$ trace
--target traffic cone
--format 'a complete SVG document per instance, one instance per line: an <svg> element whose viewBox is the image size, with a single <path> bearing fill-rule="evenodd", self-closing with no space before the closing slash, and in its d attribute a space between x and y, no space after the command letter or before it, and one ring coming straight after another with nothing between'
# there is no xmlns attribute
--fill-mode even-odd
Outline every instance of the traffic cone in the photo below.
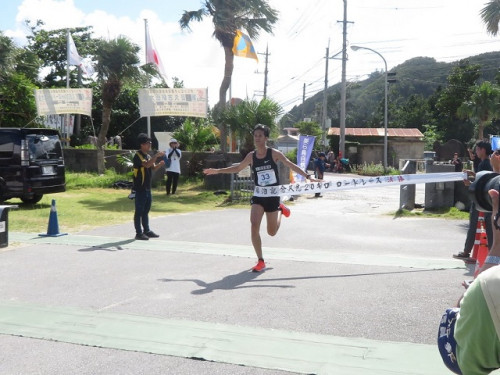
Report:
<svg viewBox="0 0 500 375"><path fill-rule="evenodd" d="M468 263L476 264L477 262L478 253L481 241L482 236L485 235L484 228L484 214L483 212L479 212L476 228L475 240L471 257L465 262ZM487 242L487 238L486 236L486 240Z"/></svg>
<svg viewBox="0 0 500 375"><path fill-rule="evenodd" d="M488 243L487 236L486 232L484 228L484 216L483 216L481 221L477 220L479 221L481 226L480 241L478 248L476 259L476 265L475 270L474 277L477 277L479 271L483 265L487 256L489 251L488 248Z"/></svg>
<svg viewBox="0 0 500 375"><path fill-rule="evenodd" d="M48 229L46 234L39 234L39 236L46 236L55 237L60 236L67 235L67 233L60 233L59 230L58 220L57 216L56 203L54 199L52 201L51 209L49 217Z"/></svg>

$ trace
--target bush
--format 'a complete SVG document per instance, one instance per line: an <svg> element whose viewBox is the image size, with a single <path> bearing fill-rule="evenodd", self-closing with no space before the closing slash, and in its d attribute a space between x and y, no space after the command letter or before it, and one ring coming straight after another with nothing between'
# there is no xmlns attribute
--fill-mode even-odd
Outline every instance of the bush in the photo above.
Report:
<svg viewBox="0 0 500 375"><path fill-rule="evenodd" d="M295 149L286 153L285 155L288 159L294 163L297 163L297 148L295 148Z"/></svg>
<svg viewBox="0 0 500 375"><path fill-rule="evenodd" d="M384 173L384 168L382 164L381 163L375 164L373 162L369 164L365 163L362 165L358 166L357 173L357 174L361 175L370 176L395 175L399 175L399 170L396 169L392 167L388 167L386 171Z"/></svg>

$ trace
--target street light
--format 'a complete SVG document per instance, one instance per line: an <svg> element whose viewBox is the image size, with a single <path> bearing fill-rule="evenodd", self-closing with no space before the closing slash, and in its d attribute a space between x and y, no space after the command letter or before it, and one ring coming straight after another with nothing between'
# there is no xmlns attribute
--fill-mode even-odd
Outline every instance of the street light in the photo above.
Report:
<svg viewBox="0 0 500 375"><path fill-rule="evenodd" d="M385 128L384 137L384 171L387 171L387 152L388 146L387 142L388 128L388 74L387 63L384 57L378 52L372 49L367 47L357 46L351 46L352 51L356 51L362 49L368 50L376 54L381 57L384 62L385 68L385 74L384 97L384 130Z"/></svg>

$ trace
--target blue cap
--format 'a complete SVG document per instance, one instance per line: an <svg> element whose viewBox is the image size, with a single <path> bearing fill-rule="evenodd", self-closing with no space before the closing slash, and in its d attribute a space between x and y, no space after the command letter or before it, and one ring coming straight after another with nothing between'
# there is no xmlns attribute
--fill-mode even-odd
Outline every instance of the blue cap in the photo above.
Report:
<svg viewBox="0 0 500 375"><path fill-rule="evenodd" d="M448 369L456 374L463 375L459 367L456 355L456 349L457 345L454 336L455 325L459 311L460 313L460 308L449 308L443 315L439 325L438 338L438 348L444 363Z"/></svg>

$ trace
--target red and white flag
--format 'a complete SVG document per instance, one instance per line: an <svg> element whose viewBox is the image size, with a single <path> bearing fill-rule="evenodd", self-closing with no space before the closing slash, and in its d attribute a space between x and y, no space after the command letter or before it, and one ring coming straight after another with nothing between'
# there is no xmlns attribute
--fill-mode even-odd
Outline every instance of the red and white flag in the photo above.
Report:
<svg viewBox="0 0 500 375"><path fill-rule="evenodd" d="M82 58L78 53L76 46L72 37L68 31L68 65L74 65L79 66L82 70L82 72L88 76L90 76L94 73L94 69L89 58Z"/></svg>
<svg viewBox="0 0 500 375"><path fill-rule="evenodd" d="M155 46L150 36L148 27L146 27L146 64L151 63L155 66L158 71L165 82L167 81L167 75L158 51Z"/></svg>

